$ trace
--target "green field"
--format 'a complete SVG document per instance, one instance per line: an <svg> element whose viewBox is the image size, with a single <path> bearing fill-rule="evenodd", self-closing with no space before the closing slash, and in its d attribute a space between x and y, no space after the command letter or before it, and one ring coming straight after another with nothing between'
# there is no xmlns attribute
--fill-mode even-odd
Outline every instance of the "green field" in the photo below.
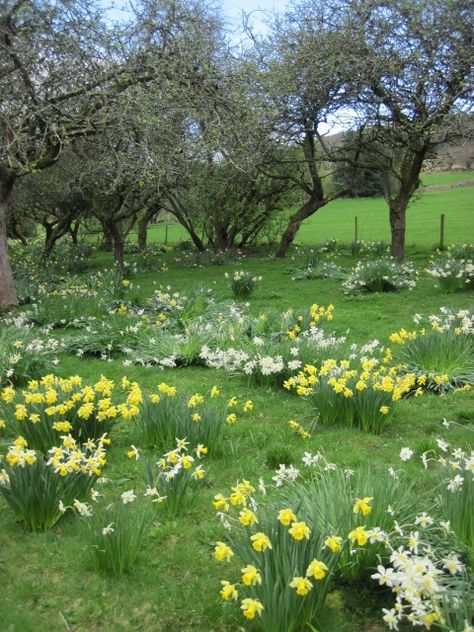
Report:
<svg viewBox="0 0 474 632"><path fill-rule="evenodd" d="M423 186L451 185L463 182L474 180L474 171L456 171L452 172L437 172L423 173L421 176L421 181Z"/></svg>
<svg viewBox="0 0 474 632"><path fill-rule="evenodd" d="M445 215L445 243L458 243L474 241L474 187L465 187L446 190L430 191L419 194L411 203L407 212L407 225L406 242L408 246L431 247L439 243L441 213ZM311 245L333 238L346 242L354 241L355 225L355 217L358 217L358 237L363 240L381 240L389 242L390 236L387 206L383 198L362 198L358 199L344 199L335 201L320 210L313 216L304 222L295 240L303 244ZM186 232L180 225L172 224L168 227L168 243L173 243L186 238ZM157 225L150 229L149 237L152 242L165 243L165 225ZM455 182L461 175L467 179L470 172L459 174L433 174L433 183L438 181ZM137 235L132 235L130 239L135 240Z"/></svg>
<svg viewBox="0 0 474 632"><path fill-rule="evenodd" d="M122 577L112 578L93 569L86 521L70 512L46 533L32 534L19 524L0 494L0 631L7 632L252 632L260 628L240 615L239 604L224 603L219 597L220 580L238 577L242 564L235 560L221 566L212 558L215 542L226 538L226 533L217 519L211 504L216 493L228 494L229 487L245 477L256 485L261 477L268 486L281 459L300 468L303 454L323 450L327 459L341 468L357 469L366 464L382 468L404 469L412 482L420 510L438 516L433 487L439 479L435 466L425 470L419 458L426 451L440 452L436 441L442 437L452 446L470 450L474 443L474 403L471 391L403 398L397 405L392 419L380 434L366 433L342 423L312 426L316 416L309 402L269 383L256 384L241 374L196 365L171 369L127 363L129 356L116 350L104 359L77 355L74 351L57 353L60 362L54 370L62 376L78 374L92 384L103 374L118 383L123 375L139 383L147 398L161 381L177 387L179 392L208 394L218 384L226 401L235 395L239 401L237 424L225 427L219 451L202 461L207 476L194 504L169 520L157 510L134 568ZM409 210L408 244L417 244L410 252L421 275L415 290L388 294L368 294L349 298L343 294L340 280L292 281L292 275L303 266L308 253L293 247L286 260L275 260L270 250L249 254L228 265L192 266L192 255L177 250L154 256L166 268L155 271L139 271L130 277L137 294L134 305L124 317L131 325L140 320L133 309L146 306L146 300L158 286L189 295L202 286L210 289L219 306L233 299L225 274L241 268L264 277L249 301L250 315L281 313L289 308L306 315L311 304L335 305L334 320L323 325L325 330L347 338L348 343L364 344L376 338L386 347L391 332L414 329L413 314L439 315L442 306L473 311L474 289L446 294L424 272L438 235L439 212L446 213L447 241L474 241L472 215L472 188L423 194ZM318 623L318 632L384 632L381 608L392 608L393 596L369 581L352 584L338 578L332 585L324 614ZM361 239L388 239L386 212L381 200L342 200L319 212L302 228L297 241L310 245L332 237L345 242L352 240L354 215L358 215ZM104 506L128 489L143 490L146 459L156 460L164 451L146 450L142 445L135 421L118 421L111 432L112 441L104 473L109 482L99 488ZM40 338L66 341L87 330L72 324L43 331L36 325L32 331ZM113 264L109 254L95 253L92 268L80 278L87 281L96 270ZM357 263L348 250L342 250L332 259L347 271ZM288 428L290 418L313 430L306 441ZM0 453L4 455L14 436L11 421L0 439ZM398 455L405 446L414 450L414 459L402 464ZM169 226L169 239L171 243L185 237L177 226ZM126 457L132 443L143 451L139 461ZM164 227L154 227L151 232L153 242L163 242ZM88 314L88 297L79 301L76 316ZM112 322L115 309L104 308L99 321ZM242 403L250 399L255 404L252 412L242 413ZM278 490L270 490L270 496L283 503ZM67 295L60 307L73 299ZM420 629L406 625L399 630ZM29 311L27 304L18 311ZM375 505L384 499L374 498Z"/></svg>

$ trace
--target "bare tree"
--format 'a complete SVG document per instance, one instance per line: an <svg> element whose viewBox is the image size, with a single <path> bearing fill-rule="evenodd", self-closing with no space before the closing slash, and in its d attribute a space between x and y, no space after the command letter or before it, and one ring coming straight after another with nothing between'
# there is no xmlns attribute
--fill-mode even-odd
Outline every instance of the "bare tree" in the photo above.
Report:
<svg viewBox="0 0 474 632"><path fill-rule="evenodd" d="M381 152L379 167L385 172L385 195L389 208L392 256L402 260L404 254L407 206L419 185L419 175L426 158L432 157L438 145L473 133L467 114L472 108L472 72L474 60L474 31L472 3L462 0L413 0L409 2L394 0L361 0L351 4L353 50L345 68L349 70L348 79L358 91L357 105L372 135L386 151Z"/></svg>
<svg viewBox="0 0 474 632"><path fill-rule="evenodd" d="M6 228L9 200L16 179L25 174L51 166L59 157L64 146L78 138L94 135L115 120L117 99L129 88L141 82L157 81L162 85L179 85L181 89L192 84L201 86L202 91L212 91L212 84L207 84L191 43L198 36L203 38L201 17L208 11L205 3L176 0L140 0L134 4L136 17L121 29L104 22L102 6L92 0L7 0L1 4L0 25L0 307L7 308L17 304L7 249L7 233Z"/></svg>
<svg viewBox="0 0 474 632"><path fill-rule="evenodd" d="M282 17L273 17L270 35L262 40L254 37L256 62L262 71L258 84L264 95L266 122L270 137L279 144L278 152L270 152L263 173L272 178L284 181L299 190L299 204L290 217L276 253L277 257L284 257L303 221L343 193L342 189L329 191L327 162L335 150L326 143L321 131L321 126L344 105L347 99L345 80L341 69L348 51L350 32L348 28L348 19L339 2L324 2L320 0L296 0Z"/></svg>

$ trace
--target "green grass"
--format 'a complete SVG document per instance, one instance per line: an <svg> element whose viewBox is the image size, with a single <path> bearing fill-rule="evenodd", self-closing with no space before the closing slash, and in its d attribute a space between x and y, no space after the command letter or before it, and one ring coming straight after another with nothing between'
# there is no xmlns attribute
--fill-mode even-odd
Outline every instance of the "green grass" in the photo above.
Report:
<svg viewBox="0 0 474 632"><path fill-rule="evenodd" d="M450 185L468 181L474 181L474 171L453 171L451 172L439 172L423 173L421 177L422 185L426 187L427 186Z"/></svg>
<svg viewBox="0 0 474 632"><path fill-rule="evenodd" d="M305 451L324 450L328 459L344 467L356 468L363 463L401 466L398 457L401 447L410 446L418 457L426 450L436 448L436 438L442 436L453 445L465 448L473 444L474 400L468 392L400 401L392 420L380 435L367 434L342 426L320 427L307 442L289 431L288 422L292 417L307 427L313 417L308 403L279 389L250 386L245 378L213 370L191 367L172 370L123 365L121 356L109 362L63 354L58 368L63 375L78 374L94 382L102 373L117 381L125 374L149 393L163 380L184 392L206 392L218 384L226 398L236 395L241 403L250 398L256 406L251 413L239 414L236 426L226 426L218 453L202 461L208 476L194 506L169 522L157 515L132 573L115 580L95 572L87 548L86 525L79 519L68 515L46 534L30 534L21 527L0 497L0 579L3 593L0 602L0 630L12 632L93 632L232 632L256 629L218 597L219 582L231 572L212 561L213 542L223 538L223 531L214 516L212 501L214 494L224 492L240 478L270 482L275 464L273 455L280 455L297 466ZM349 299L343 296L340 281L323 280L292 282L290 270L300 265L293 248L286 260L275 260L270 252L250 256L235 266L185 268L175 261L176 253L164 255L169 271L142 273L133 279L144 299L159 283L185 293L203 282L212 288L218 300L232 299L224 272L242 268L264 277L250 300L252 313L258 314L262 309L306 309L313 303L336 305L335 320L325 329L348 335L352 342L362 343L377 337L386 345L389 334L403 327L412 328L413 313L436 314L441 306L464 308L474 305L474 291L444 295L429 278L423 277L414 291ZM420 269L427 266L431 245L436 241L439 212L446 212L448 242L474 240L467 234L471 193L470 189L426 193L410 208L408 243L418 244L408 250ZM386 239L387 212L381 200L343 200L320 212L303 227L298 240L311 244L333 236L348 242L352 237L354 214L358 214L362 239ZM383 632L380 608L390 606L392 599L374 586L349 587L341 584L333 587L321 632ZM103 492L112 499L126 489L143 487L144 462L128 460L126 453L132 443L141 448L134 423L119 422L112 431L113 442L104 474L111 480ZM433 482L433 475L414 460L404 465L415 482L415 490L425 491ZM95 266L111 265L111 255L95 254ZM355 263L348 253L337 260L346 270ZM152 240L163 241L163 227L151 229ZM181 238L179 227L171 226L169 235L172 240ZM0 436L2 454L10 440ZM443 418L454 422L448 430L442 426ZM69 333L57 331L59 337Z"/></svg>
<svg viewBox="0 0 474 632"><path fill-rule="evenodd" d="M445 243L460 243L474 240L474 224L472 217L474 206L474 189L470 187L447 190L429 191L419 194L411 203L407 212L407 226L406 241L407 245L430 247L439 243L440 215L445 213ZM354 241L354 217L358 218L358 239L390 241L387 204L383 198L338 199L320 210L313 216L304 222L295 240L306 245L313 245L330 238L346 242ZM462 173L430 174L423 176L427 183L438 184L456 182L456 177L470 178L471 171ZM168 243L172 244L188 238L185 230L179 224L170 224L168 228ZM165 243L165 225L154 225L149 232L149 242ZM136 241L135 233L130 240Z"/></svg>

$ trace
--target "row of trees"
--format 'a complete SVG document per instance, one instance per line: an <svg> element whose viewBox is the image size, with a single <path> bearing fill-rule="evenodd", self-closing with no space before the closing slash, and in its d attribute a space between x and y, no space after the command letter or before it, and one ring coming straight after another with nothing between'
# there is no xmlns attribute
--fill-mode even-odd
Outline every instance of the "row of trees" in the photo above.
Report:
<svg viewBox="0 0 474 632"><path fill-rule="evenodd" d="M0 17L0 307L17 304L7 249L7 236L24 240L29 226L41 223L45 232L44 256L48 257L58 239L99 226L106 242L113 244L116 262L122 263L125 236L137 224L142 247L146 242L147 225L161 210L171 214L184 226L197 249L223 249L252 242L283 208L292 209L276 254L284 257L302 222L335 199L350 192L356 180L374 178L374 186L383 186L389 210L393 256L403 258L406 208L418 185L422 165L440 143L463 136L470 127L470 105L473 53L471 3L461 0L418 0L411 2L367 0L294 0L283 15L271 15L265 36L247 29L245 44L231 48L219 15L202 0L139 0L128 22L111 25L96 0L3 0ZM354 129L343 143L333 143L321 133L322 124L350 110Z"/></svg>

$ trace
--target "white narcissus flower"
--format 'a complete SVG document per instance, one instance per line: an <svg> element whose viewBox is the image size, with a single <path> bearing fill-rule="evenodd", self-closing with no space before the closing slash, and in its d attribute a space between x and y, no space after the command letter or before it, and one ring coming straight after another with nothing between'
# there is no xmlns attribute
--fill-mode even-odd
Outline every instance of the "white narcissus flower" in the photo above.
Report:
<svg viewBox="0 0 474 632"><path fill-rule="evenodd" d="M136 500L136 496L133 490L129 490L122 493L121 498L123 504L128 504L133 502Z"/></svg>
<svg viewBox="0 0 474 632"><path fill-rule="evenodd" d="M400 454L400 458L402 461L406 461L410 460L413 455L413 450L408 447L405 447L401 449Z"/></svg>

